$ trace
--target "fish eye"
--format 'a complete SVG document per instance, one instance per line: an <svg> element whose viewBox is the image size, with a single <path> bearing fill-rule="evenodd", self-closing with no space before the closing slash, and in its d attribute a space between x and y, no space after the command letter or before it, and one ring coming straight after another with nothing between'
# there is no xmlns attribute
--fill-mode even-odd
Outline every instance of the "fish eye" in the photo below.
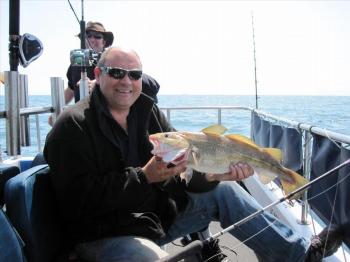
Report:
<svg viewBox="0 0 350 262"><path fill-rule="evenodd" d="M168 138L170 136L167 134L165 134L165 138Z"/></svg>

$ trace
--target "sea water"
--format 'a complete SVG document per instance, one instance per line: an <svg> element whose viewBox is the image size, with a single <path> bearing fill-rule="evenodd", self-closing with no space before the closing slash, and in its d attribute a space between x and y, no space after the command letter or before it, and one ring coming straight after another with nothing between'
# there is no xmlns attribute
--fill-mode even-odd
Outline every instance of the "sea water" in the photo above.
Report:
<svg viewBox="0 0 350 262"><path fill-rule="evenodd" d="M350 135L350 97L326 96L261 96L258 100L258 105L259 109L267 113L299 122L305 123L332 131ZM159 107L191 107L214 106L241 106L254 108L256 103L255 96L216 95L159 95ZM218 115L217 110L202 110L179 110L170 112L170 118L174 127L179 130L194 131L198 131L207 126L217 123ZM250 115L248 111L238 110L222 110L222 116L221 123L228 128L228 133L237 133L249 135ZM21 152L23 156L30 156L35 155L38 149L36 131L36 120L35 116L30 116L30 127L31 131L30 135L32 146L28 147L23 147ZM47 122L49 114L39 114L40 141L41 149L44 145L46 135L51 128ZM29 96L29 107L51 106L51 96ZM6 158L6 148L5 119L0 119L0 146L3 158ZM0 111L4 111L4 97L0 95Z"/></svg>

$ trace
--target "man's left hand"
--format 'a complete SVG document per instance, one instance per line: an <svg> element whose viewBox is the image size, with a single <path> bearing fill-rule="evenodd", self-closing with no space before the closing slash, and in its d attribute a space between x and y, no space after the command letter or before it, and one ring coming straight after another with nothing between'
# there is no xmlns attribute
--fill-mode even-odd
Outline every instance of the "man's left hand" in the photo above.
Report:
<svg viewBox="0 0 350 262"><path fill-rule="evenodd" d="M229 168L230 168L230 172L222 174L209 174L211 173L206 174L206 179L209 181L240 181L245 179L253 175L254 173L254 169L249 165L245 163L239 163L235 164L231 164Z"/></svg>

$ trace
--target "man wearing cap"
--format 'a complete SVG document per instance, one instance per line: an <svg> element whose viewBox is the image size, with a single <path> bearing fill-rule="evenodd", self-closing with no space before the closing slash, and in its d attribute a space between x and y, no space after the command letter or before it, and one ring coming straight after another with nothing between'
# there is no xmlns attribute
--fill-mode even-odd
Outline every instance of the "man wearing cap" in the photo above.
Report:
<svg viewBox="0 0 350 262"><path fill-rule="evenodd" d="M102 23L98 22L93 22L89 21L86 26L86 48L93 49L96 53L100 53L104 51L104 49L112 45L114 38L114 36L112 32L106 30ZM68 84L68 88L66 88L64 93L65 99L65 103L68 104L74 97L76 102L80 101L79 88L79 82L81 78L81 68L78 66L72 66L70 65L67 72ZM142 91L147 95L154 99L157 103L157 94L160 87L157 81L147 74L143 74L142 79ZM91 90L95 85L95 77L94 72L95 64L86 68L87 73L89 90ZM80 37L80 34L77 35Z"/></svg>
<svg viewBox="0 0 350 262"><path fill-rule="evenodd" d="M106 30L102 24L98 22L88 22L86 28L86 48L93 49L96 53L100 53L107 47L111 46L114 40L114 36L112 32ZM79 82L81 78L81 68L77 66L72 66L70 65L67 72L68 84L68 88L66 88L64 93L65 99L66 104L70 102L74 96L76 102L80 100L79 91ZM95 84L95 79L94 72L95 64L86 68L88 80L89 89L93 88ZM80 37L80 34L77 35Z"/></svg>
<svg viewBox="0 0 350 262"><path fill-rule="evenodd" d="M114 36L112 32L106 30L102 23L89 21L86 26L86 48L91 49L98 53L104 52L104 49L112 45L114 38ZM65 104L70 103L74 97L76 102L80 101L79 88L79 84L81 77L81 67L75 66L70 65L67 71L68 85L64 92ZM158 101L157 96L160 86L158 82L150 76L144 73L143 72L142 79L142 92L147 95L151 97L157 103ZM89 90L92 90L95 85L95 77L94 72L95 64L86 68L87 73ZM53 124L53 120L51 115L48 120L48 122L52 127ZM80 33L76 36L80 37Z"/></svg>

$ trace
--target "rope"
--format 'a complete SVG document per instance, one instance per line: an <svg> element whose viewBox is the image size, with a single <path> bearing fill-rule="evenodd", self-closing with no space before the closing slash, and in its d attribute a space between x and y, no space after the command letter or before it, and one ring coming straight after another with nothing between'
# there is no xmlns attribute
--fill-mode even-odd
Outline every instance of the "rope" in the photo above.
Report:
<svg viewBox="0 0 350 262"><path fill-rule="evenodd" d="M335 203L337 198L338 186L339 185L337 182L337 185L334 199L332 208L331 217L329 223L329 224L333 224L332 223L334 216ZM328 227L326 238L325 242L327 243L328 241L330 227ZM322 259L323 258L325 257L326 248L326 244L324 247Z"/></svg>
<svg viewBox="0 0 350 262"><path fill-rule="evenodd" d="M257 236L270 227L278 220L276 218L276 220L271 223L270 223L265 227L259 231L255 234L249 237L243 241L240 242L240 243L233 247L233 249L237 248L243 244L244 244L248 241L256 236Z"/></svg>
<svg viewBox="0 0 350 262"><path fill-rule="evenodd" d="M338 181L333 185L329 187L323 191L316 195L307 199L307 201L309 201L327 192L342 182L350 176L350 173L347 174L347 175Z"/></svg>
<svg viewBox="0 0 350 262"><path fill-rule="evenodd" d="M338 144L337 141L333 140L335 139L330 138L328 131L329 132L327 129L323 129L327 138L331 141L340 149L341 149L341 145Z"/></svg>

